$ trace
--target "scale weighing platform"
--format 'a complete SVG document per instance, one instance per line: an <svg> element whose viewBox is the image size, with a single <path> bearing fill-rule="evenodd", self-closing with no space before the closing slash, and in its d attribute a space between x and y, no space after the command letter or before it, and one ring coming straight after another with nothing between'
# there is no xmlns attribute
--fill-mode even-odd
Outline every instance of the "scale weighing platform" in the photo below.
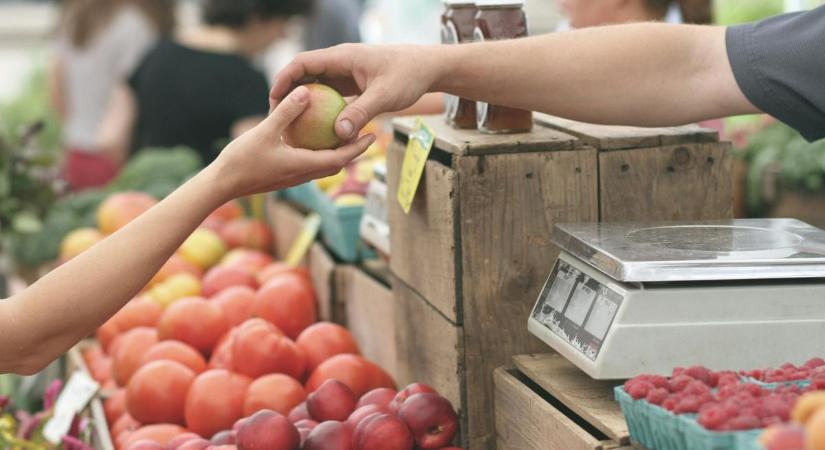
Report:
<svg viewBox="0 0 825 450"><path fill-rule="evenodd" d="M625 379L644 373L670 374L674 367L700 364L715 370L776 367L786 362L800 364L811 357L825 357L825 231L793 219L747 219L711 222L655 224L630 224L612 223L555 225L551 240L562 250L528 320L528 330L595 379Z"/></svg>

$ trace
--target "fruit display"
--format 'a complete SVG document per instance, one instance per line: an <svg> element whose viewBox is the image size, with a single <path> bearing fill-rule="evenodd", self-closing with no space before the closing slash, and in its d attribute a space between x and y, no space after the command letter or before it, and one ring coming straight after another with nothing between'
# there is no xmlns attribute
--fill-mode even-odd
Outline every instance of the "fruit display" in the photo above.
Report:
<svg viewBox="0 0 825 450"><path fill-rule="evenodd" d="M188 238L143 290L96 331L97 343L85 349L82 356L91 375L102 384L105 394L104 410L117 450L180 449L240 450L265 449L439 449L451 446L457 433L458 416L449 401L424 384L415 384L397 392L394 379L376 364L361 356L358 344L345 326L319 321L316 293L305 269L288 266L261 250L271 246L271 234L265 224L242 216L242 210L231 203L218 209ZM108 217L134 218L133 210L120 201L106 201L101 213L108 232L129 222ZM143 194L124 198L144 199Z"/></svg>
<svg viewBox="0 0 825 450"><path fill-rule="evenodd" d="M825 359L814 358L799 366L789 363L780 367L737 371L713 371L700 366L674 369L670 378L657 375L640 375L625 382L616 392L628 422L632 437L650 448L696 448L697 443L713 444L715 448L753 448L756 438L767 450L825 450L825 407L821 416L821 423L814 421L816 412L825 404ZM678 428L682 439L662 438L670 431L675 433ZM656 409L668 412L664 414L656 413Z"/></svg>

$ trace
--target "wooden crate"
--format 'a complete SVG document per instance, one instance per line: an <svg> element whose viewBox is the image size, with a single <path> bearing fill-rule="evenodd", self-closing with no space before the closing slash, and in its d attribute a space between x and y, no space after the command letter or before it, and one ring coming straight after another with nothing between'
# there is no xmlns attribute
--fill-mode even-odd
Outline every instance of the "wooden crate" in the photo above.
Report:
<svg viewBox="0 0 825 450"><path fill-rule="evenodd" d="M396 340L394 322L394 307L395 303L389 279L379 277L359 266L348 266L338 278L336 285L336 297L344 312L342 321L352 333L359 345L362 355L379 365L394 377L398 377L396 351L394 344Z"/></svg>
<svg viewBox="0 0 825 450"><path fill-rule="evenodd" d="M498 450L603 450L630 449L630 441L626 423L619 406L613 399L613 387L619 383L593 380L558 354L539 354L514 357L515 367L497 368L494 374L495 392L495 425Z"/></svg>
<svg viewBox="0 0 825 450"><path fill-rule="evenodd" d="M514 354L546 351L546 346L527 332L526 320L559 250L550 243L549 234L555 223L607 220L658 220L731 217L729 163L725 145L714 142L715 134L694 128L647 131L652 137L634 138L630 130L616 129L598 138L587 138L581 129L577 135L538 125L531 134L489 135L446 127L440 117L425 117L437 136L409 214L405 214L395 200L407 137L415 125L411 118L395 120L395 139L388 151L388 208L391 230L391 271L398 282L393 285L396 297L396 344L400 382L414 381L436 382L456 391L462 413L463 444L475 450L494 447L492 370L508 363Z"/></svg>
<svg viewBox="0 0 825 450"><path fill-rule="evenodd" d="M342 304L336 298L335 292L336 286L336 279L341 271L345 271L347 266L337 263L330 253L318 242L313 242L304 259L303 263L307 268L316 291L319 309L319 319L327 321L341 321L344 315ZM275 241L273 250L277 259L284 260L291 246L301 231L307 214L289 203L282 201L270 196L267 203L267 214L269 223L273 230Z"/></svg>

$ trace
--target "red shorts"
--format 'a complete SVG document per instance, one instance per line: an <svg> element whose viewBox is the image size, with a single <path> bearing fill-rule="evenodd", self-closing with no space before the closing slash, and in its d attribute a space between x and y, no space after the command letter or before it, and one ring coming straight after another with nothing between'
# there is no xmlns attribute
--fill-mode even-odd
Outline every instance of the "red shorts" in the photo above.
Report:
<svg viewBox="0 0 825 450"><path fill-rule="evenodd" d="M64 176L70 187L74 191L103 186L113 179L117 174L119 169L109 158L104 155L78 150L68 150L66 153L66 158L64 170Z"/></svg>

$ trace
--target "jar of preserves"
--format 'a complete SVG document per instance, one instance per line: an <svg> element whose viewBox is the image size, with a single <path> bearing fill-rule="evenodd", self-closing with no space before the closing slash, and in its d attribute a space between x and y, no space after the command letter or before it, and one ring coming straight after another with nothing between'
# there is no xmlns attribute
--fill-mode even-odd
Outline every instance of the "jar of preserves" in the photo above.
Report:
<svg viewBox="0 0 825 450"><path fill-rule="evenodd" d="M527 19L523 9L524 0L476 0L476 6L478 10L475 17L474 41L500 40L524 37L528 35ZM479 130L486 133L510 133L525 132L532 129L532 112L524 110L478 102L477 107L477 125Z"/></svg>
<svg viewBox="0 0 825 450"><path fill-rule="evenodd" d="M477 9L474 0L444 0L445 10L441 18L442 30L442 44L456 44L473 42ZM476 102L448 94L445 98L445 118L448 124L456 128L473 129L477 127L476 112Z"/></svg>

